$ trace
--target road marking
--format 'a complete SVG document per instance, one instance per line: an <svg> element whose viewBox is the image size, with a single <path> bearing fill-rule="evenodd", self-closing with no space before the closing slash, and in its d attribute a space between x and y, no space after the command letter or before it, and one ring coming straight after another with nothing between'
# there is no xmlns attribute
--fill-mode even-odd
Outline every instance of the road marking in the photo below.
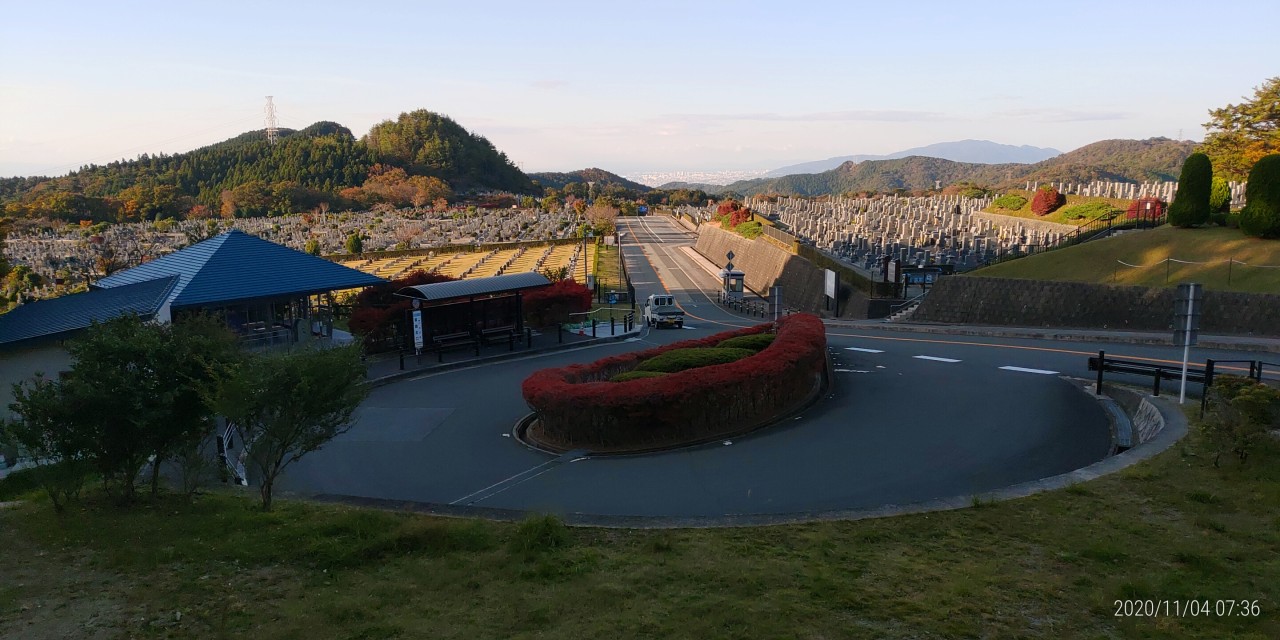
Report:
<svg viewBox="0 0 1280 640"><path fill-rule="evenodd" d="M841 372L864 373L869 373L872 371L864 370L842 369L834 369L835 372Z"/></svg>
<svg viewBox="0 0 1280 640"><path fill-rule="evenodd" d="M1000 369L1010 371L1029 373L1047 375L1056 375L1060 372L1047 370L1009 366L1003 366L998 368Z"/></svg>
<svg viewBox="0 0 1280 640"><path fill-rule="evenodd" d="M912 357L918 359L942 362L949 363L957 363L962 361L958 359L945 358L940 357L921 355L917 355Z"/></svg>
<svg viewBox="0 0 1280 640"><path fill-rule="evenodd" d="M882 353L885 351L875 349L852 347L847 347L846 350L862 352L869 353Z"/></svg>

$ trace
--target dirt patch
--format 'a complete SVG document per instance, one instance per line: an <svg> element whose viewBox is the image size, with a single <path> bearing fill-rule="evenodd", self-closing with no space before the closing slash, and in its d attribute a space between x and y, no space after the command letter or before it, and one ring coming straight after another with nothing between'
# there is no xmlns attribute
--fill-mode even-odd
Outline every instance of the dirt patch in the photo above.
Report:
<svg viewBox="0 0 1280 640"><path fill-rule="evenodd" d="M7 531L0 555L0 566L4 579L0 584L0 640L58 640L69 638L94 640L116 637L127 618L125 600L120 596L119 577L92 569L87 556L68 553L53 553L40 548L14 530L13 519L21 515L11 508L0 514L0 530Z"/></svg>

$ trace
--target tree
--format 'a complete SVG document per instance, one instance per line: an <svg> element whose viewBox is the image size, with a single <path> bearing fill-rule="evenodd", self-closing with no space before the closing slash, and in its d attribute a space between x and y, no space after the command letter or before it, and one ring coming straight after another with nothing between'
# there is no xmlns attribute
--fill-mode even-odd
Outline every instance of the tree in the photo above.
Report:
<svg viewBox="0 0 1280 640"><path fill-rule="evenodd" d="M310 255L318 256L320 253L320 242L315 238L308 238L304 245L304 252Z"/></svg>
<svg viewBox="0 0 1280 640"><path fill-rule="evenodd" d="M78 496L89 470L88 443L77 417L81 415L73 404L67 402L60 382L46 379L38 375L32 382L13 384L14 402L8 406L14 417L0 424L0 443L17 450L30 458L36 466L29 472L49 497L56 512L62 512L69 501Z"/></svg>
<svg viewBox="0 0 1280 640"><path fill-rule="evenodd" d="M1219 176L1213 176L1210 192L1209 206L1211 213L1218 214L1224 214L1230 212L1231 196L1230 186L1227 180Z"/></svg>
<svg viewBox="0 0 1280 640"><path fill-rule="evenodd" d="M229 375L223 376L216 387L217 407L236 427L253 469L258 475L263 510L271 511L274 485L283 470L307 454L317 450L349 428L355 410L368 394L359 345L302 350L253 356Z"/></svg>
<svg viewBox="0 0 1280 640"><path fill-rule="evenodd" d="M359 232L352 232L345 241L344 246L348 254L359 254L363 253L363 240Z"/></svg>
<svg viewBox="0 0 1280 640"><path fill-rule="evenodd" d="M1203 224L1208 221L1210 212L1210 199L1212 187L1212 166L1208 156L1202 153L1194 153L1184 162L1178 184L1178 189L1168 211L1169 222L1174 226L1184 228Z"/></svg>
<svg viewBox="0 0 1280 640"><path fill-rule="evenodd" d="M1061 207L1066 202L1066 198L1055 188L1049 185L1044 185L1039 188L1033 197L1031 207L1033 212L1039 216L1044 216L1049 214Z"/></svg>
<svg viewBox="0 0 1280 640"><path fill-rule="evenodd" d="M616 227L616 222L619 212L617 208L600 202L597 202L586 209L584 214L586 218L593 226L597 235L608 235L613 233Z"/></svg>
<svg viewBox="0 0 1280 640"><path fill-rule="evenodd" d="M1280 76L1269 79L1255 89L1253 98L1238 104L1229 104L1224 108L1210 110L1211 121L1204 125L1208 131L1201 148L1211 159L1218 172L1229 180L1242 180L1254 164L1266 155L1280 153Z"/></svg>
<svg viewBox="0 0 1280 640"><path fill-rule="evenodd" d="M1246 204L1240 215L1240 227L1246 234L1266 238L1280 238L1280 154L1272 154L1259 159L1250 172L1246 189Z"/></svg>

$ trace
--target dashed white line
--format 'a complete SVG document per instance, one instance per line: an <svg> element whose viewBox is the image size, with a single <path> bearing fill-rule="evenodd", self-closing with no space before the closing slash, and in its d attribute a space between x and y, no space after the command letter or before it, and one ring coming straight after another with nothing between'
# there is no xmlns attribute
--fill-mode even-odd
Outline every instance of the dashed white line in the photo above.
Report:
<svg viewBox="0 0 1280 640"><path fill-rule="evenodd" d="M852 347L847 347L846 350L862 352L869 353L884 353L884 351L875 349L864 348Z"/></svg>
<svg viewBox="0 0 1280 640"><path fill-rule="evenodd" d="M921 355L917 355L912 358L934 361L949 363L956 363L961 362L961 360L948 358L931 356Z"/></svg>
<svg viewBox="0 0 1280 640"><path fill-rule="evenodd" d="M1003 366L998 368L1000 369L1010 371L1029 373L1047 375L1056 375L1060 372L1040 369L1018 367L1014 366Z"/></svg>

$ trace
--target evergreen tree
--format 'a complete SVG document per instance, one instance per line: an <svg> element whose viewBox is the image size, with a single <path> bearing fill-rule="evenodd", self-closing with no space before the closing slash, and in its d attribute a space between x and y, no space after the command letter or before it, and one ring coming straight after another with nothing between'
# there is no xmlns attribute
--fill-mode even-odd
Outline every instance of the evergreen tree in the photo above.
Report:
<svg viewBox="0 0 1280 640"><path fill-rule="evenodd" d="M1266 238L1280 238L1280 154L1272 154L1264 157L1255 164L1249 174L1246 189L1246 204L1240 215L1240 228L1248 235Z"/></svg>
<svg viewBox="0 0 1280 640"><path fill-rule="evenodd" d="M1193 153L1184 163L1174 200L1169 207L1168 216L1170 224L1177 227L1190 227L1208 222L1210 210L1210 198L1212 186L1212 167L1208 156L1202 153Z"/></svg>
<svg viewBox="0 0 1280 640"><path fill-rule="evenodd" d="M363 253L363 241L359 232L353 232L348 236L344 246L348 254L359 254Z"/></svg>

